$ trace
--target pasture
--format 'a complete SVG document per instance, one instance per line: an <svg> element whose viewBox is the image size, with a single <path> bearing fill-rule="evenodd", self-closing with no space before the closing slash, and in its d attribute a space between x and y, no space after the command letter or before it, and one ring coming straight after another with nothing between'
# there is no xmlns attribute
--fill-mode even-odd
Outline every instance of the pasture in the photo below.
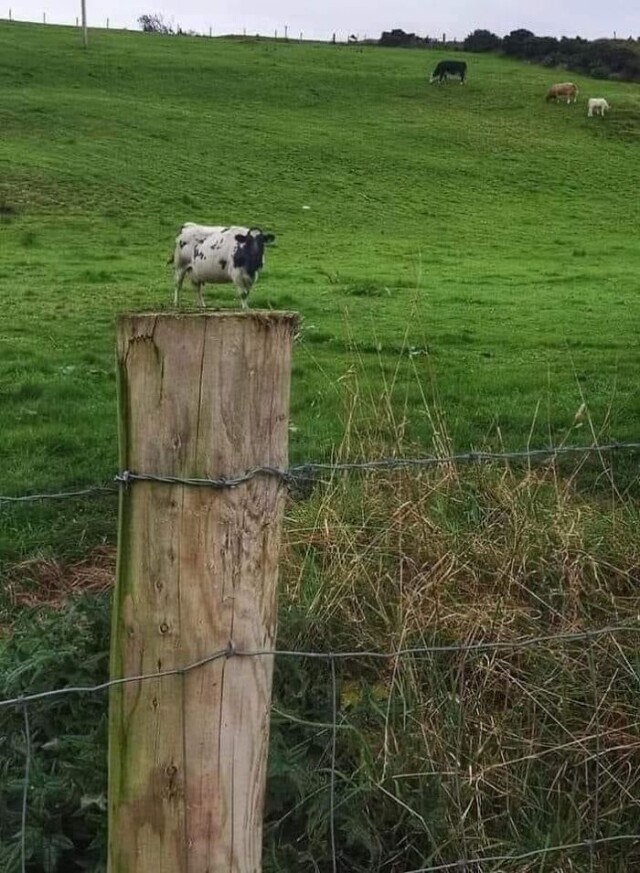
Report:
<svg viewBox="0 0 640 873"><path fill-rule="evenodd" d="M469 56L469 85L426 86L439 53L260 41L156 38L134 33L96 32L85 54L73 29L3 24L0 28L2 58L0 211L0 293L3 304L3 339L0 355L3 426L0 439L3 490L13 492L105 480L115 469L113 321L118 310L169 307L173 280L166 263L177 227L185 220L260 223L278 237L249 303L254 307L295 308L305 319L293 377L291 456L295 461L326 455L340 436L343 395L339 380L358 362L373 396L392 379L407 435L429 446L432 432L423 404L436 390L454 447L542 444L564 438L584 400L604 438L628 439L637 428L639 209L635 192L640 109L638 87L578 79L582 96L606 94L614 108L606 120L586 118L586 104L545 106L544 93L558 73L493 57ZM231 287L208 288L209 305L237 306ZM191 287L185 287L184 305L196 304Z"/></svg>
<svg viewBox="0 0 640 873"><path fill-rule="evenodd" d="M410 453L633 439L639 437L637 154L640 130L639 86L574 78L581 90L577 105L546 105L546 89L567 74L491 56L467 55L469 84L428 85L440 53L235 39L209 40L97 31L85 53L73 29L2 23L0 27L0 294L3 324L0 348L0 494L63 489L106 481L117 470L113 317L122 310L170 308L173 292L168 257L181 222L257 223L278 236L249 305L299 310L304 320L294 357L290 454L292 461L397 451ZM339 736L336 823L340 871L402 871L489 852L522 852L593 837L616 840L638 832L635 638L628 634L587 645L544 645L516 656L455 656L401 666L353 663L339 670ZM280 641L287 647L389 650L408 644L527 637L633 622L638 614L637 467L630 460L622 495L603 466L603 494L558 477L556 468L521 472L494 468L383 476L316 492L290 509L282 559ZM113 573L116 501L107 497L0 509L0 696L105 678L108 628L108 589ZM27 843L33 873L104 869L104 699L69 697L32 713L34 747ZM331 689L326 669L277 662L267 812L266 871L330 871L326 785ZM0 867L19 871L23 713L4 710L0 766L7 775L0 797ZM489 871L625 870L638 863L637 847L620 841L597 852L544 855ZM204 289L211 306L238 306L231 285ZM605 96L613 108L606 118L586 118L586 97ZM185 283L183 305L196 302Z"/></svg>

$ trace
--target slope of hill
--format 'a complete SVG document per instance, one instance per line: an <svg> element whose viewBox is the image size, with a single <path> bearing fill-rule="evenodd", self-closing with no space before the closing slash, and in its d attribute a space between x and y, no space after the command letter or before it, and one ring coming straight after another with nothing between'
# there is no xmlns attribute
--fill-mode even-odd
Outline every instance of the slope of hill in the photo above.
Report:
<svg viewBox="0 0 640 873"><path fill-rule="evenodd" d="M441 54L250 41L161 38L125 33L93 33L86 54L73 30L2 24L0 30L0 291L3 317L0 350L0 494L101 481L116 468L112 324L117 310L170 306L172 280L165 264L177 226L184 220L261 222L279 236L252 299L254 306L298 308L305 318L293 379L292 457L299 459L331 451L347 414L346 451L410 450L491 445L590 440L638 436L637 87L580 81L583 96L602 94L613 104L610 118L587 120L584 106L545 106L548 71L496 58L469 56L469 86L428 87L425 77ZM279 647L330 652L391 652L414 644L446 646L429 657L339 660L335 676L321 660L276 658L265 839L265 871L405 871L429 864L542 873L564 870L613 872L638 868L638 703L635 629L615 634L610 626L633 625L637 616L638 508L631 491L620 494L606 475L607 498L586 493L552 467L531 471L485 465L461 471L447 466L336 483L289 507L282 553ZM115 500L61 501L0 510L0 697L103 682L108 672L109 601L114 549L86 554L98 540L114 541ZM0 869L5 873L103 873L105 855L106 697L71 693L32 704L0 709ZM21 839L25 762L29 770L23 864ZM231 288L207 291L218 305L235 306ZM502 854L511 859L464 864L456 859ZM558 642L556 635L596 629L597 635ZM573 417L584 401L591 416Z"/></svg>
<svg viewBox="0 0 640 873"><path fill-rule="evenodd" d="M260 223L276 233L279 241L251 298L252 306L298 308L305 320L294 371L292 455L296 460L329 452L340 431L341 390L337 381L355 361L363 370L360 390L376 392L392 375L407 434L428 445L434 384L455 446L509 444L564 439L579 405L585 400L603 437L628 438L638 429L637 282L639 263L637 182L638 86L579 80L582 100L575 106L544 104L543 96L553 72L499 58L469 54L469 84L430 87L425 78L441 54L264 41L177 38L95 31L86 53L74 29L0 24L0 163L0 280L4 339L0 353L2 491L102 480L116 468L113 362L113 316L121 309L170 306L172 281L166 262L176 229L183 221ZM587 119L582 97L603 93L614 107L607 119ZM236 305L231 287L207 291L212 304Z"/></svg>

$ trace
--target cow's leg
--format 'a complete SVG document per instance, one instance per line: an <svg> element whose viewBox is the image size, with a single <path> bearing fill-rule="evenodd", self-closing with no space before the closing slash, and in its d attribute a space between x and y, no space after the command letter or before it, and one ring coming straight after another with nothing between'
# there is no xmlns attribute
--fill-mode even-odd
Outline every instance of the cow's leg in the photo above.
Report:
<svg viewBox="0 0 640 873"><path fill-rule="evenodd" d="M183 269L177 268L175 272L174 302L174 306L177 307L179 306L179 302L180 294L186 271Z"/></svg>
<svg viewBox="0 0 640 873"><path fill-rule="evenodd" d="M198 299L199 304L202 309L207 308L204 300L202 291L203 283L194 283L194 287L196 295Z"/></svg>
<svg viewBox="0 0 640 873"><path fill-rule="evenodd" d="M248 306L248 298L252 285L252 283L243 278L238 281L237 288L238 294L240 298L242 309L246 311L249 307Z"/></svg>

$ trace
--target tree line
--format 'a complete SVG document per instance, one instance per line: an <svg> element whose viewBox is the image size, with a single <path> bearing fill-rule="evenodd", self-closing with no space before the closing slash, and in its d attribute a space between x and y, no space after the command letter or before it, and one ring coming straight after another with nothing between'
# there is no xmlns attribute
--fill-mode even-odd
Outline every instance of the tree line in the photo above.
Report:
<svg viewBox="0 0 640 873"><path fill-rule="evenodd" d="M377 45L413 48L427 48L443 44L449 49L473 52L494 52L550 67L560 67L601 79L640 82L640 40L631 37L627 40L609 39L587 40L578 36L574 38L538 36L526 29L517 29L502 37L484 29L476 29L461 42L446 42L396 29L382 33Z"/></svg>

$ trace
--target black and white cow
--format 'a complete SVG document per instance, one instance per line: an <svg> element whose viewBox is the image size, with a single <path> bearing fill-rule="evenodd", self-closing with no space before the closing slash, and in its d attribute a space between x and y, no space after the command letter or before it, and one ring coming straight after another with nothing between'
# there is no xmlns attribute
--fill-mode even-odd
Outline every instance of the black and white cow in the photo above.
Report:
<svg viewBox="0 0 640 873"><path fill-rule="evenodd" d="M258 227L226 226L206 226L189 223L183 226L176 240L174 255L175 280L174 303L177 308L184 278L188 275L195 289L201 308L205 306L202 290L204 284L233 283L240 297L243 309L247 309L247 297L257 278L259 270L263 267L265 246L274 241L276 237L270 233L265 233Z"/></svg>
<svg viewBox="0 0 640 873"><path fill-rule="evenodd" d="M181 272L180 283L184 277L184 274L191 263L193 255L193 250L195 245L202 242L211 234L216 233L222 230L224 226L212 226L202 225L191 222L183 224L176 238L174 252L167 263L173 263L176 273L176 282Z"/></svg>
<svg viewBox="0 0 640 873"><path fill-rule="evenodd" d="M456 76L460 78L460 83L464 84L466 75L467 65L465 61L440 61L436 66L431 77L430 82L432 83L437 80L440 83L446 80L448 76Z"/></svg>

